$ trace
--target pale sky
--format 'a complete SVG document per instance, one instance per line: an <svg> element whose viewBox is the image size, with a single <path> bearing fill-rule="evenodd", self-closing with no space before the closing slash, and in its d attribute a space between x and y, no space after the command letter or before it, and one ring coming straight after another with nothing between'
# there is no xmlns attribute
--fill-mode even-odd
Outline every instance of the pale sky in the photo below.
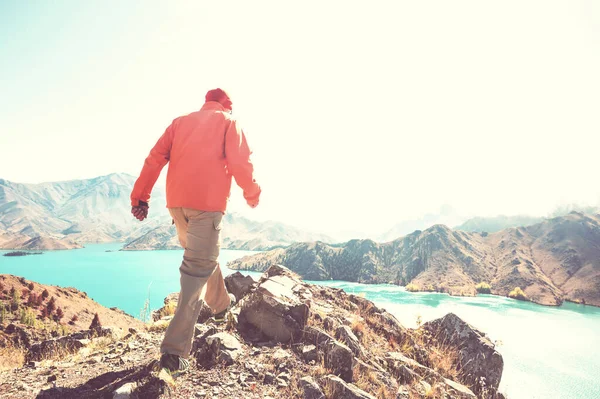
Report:
<svg viewBox="0 0 600 399"><path fill-rule="evenodd" d="M172 119L201 108L206 90L219 86L231 92L235 114L246 130L263 195L258 209L246 209L236 189L230 208L258 220L272 219L323 232L353 231L379 234L400 220L415 219L448 204L462 215L544 214L563 203L599 204L600 195L598 152L600 137L600 0L526 1L302 1L293 6L283 1L137 1L96 1L24 2L13 0L0 3L0 178L30 183L92 177L119 171L138 175L146 155Z"/></svg>

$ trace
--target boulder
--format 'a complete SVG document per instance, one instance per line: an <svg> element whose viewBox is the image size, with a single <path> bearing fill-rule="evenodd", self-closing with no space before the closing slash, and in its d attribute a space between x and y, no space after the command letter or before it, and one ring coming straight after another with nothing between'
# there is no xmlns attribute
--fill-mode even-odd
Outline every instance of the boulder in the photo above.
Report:
<svg viewBox="0 0 600 399"><path fill-rule="evenodd" d="M264 274L257 288L245 298L240 304L241 309L238 318L238 329L243 333L246 328L255 329L268 339L277 342L284 343L300 340L310 312L309 306L311 293L292 272L281 266L272 266Z"/></svg>
<svg viewBox="0 0 600 399"><path fill-rule="evenodd" d="M458 351L458 368L461 382L469 386L477 396L495 397L501 379L503 368L503 358L495 349L494 345L485 334L479 331L465 322L452 312L443 317L424 324L421 328L428 332L439 345L448 346Z"/></svg>
<svg viewBox="0 0 600 399"><path fill-rule="evenodd" d="M309 376L301 378L298 382L298 386L299 385L303 392L302 399L325 399L325 396L319 386L312 377Z"/></svg>
<svg viewBox="0 0 600 399"><path fill-rule="evenodd" d="M363 355L363 351L358 339L349 327L345 325L338 327L336 331L336 338L346 345L351 349L355 356L360 357Z"/></svg>
<svg viewBox="0 0 600 399"><path fill-rule="evenodd" d="M333 375L329 375L325 377L327 388L329 394L328 398L333 399L376 399L375 397L363 391L352 384L348 384L338 377Z"/></svg>
<svg viewBox="0 0 600 399"><path fill-rule="evenodd" d="M346 346L336 341L333 341L326 346L324 363L325 367L335 375L340 377L347 382L352 382L353 378L353 373L354 357L352 351Z"/></svg>
<svg viewBox="0 0 600 399"><path fill-rule="evenodd" d="M244 276L239 271L235 273L228 276L224 279L227 291L235 296L236 301L240 301L243 297L250 293L256 286L256 282L254 280L251 276Z"/></svg>

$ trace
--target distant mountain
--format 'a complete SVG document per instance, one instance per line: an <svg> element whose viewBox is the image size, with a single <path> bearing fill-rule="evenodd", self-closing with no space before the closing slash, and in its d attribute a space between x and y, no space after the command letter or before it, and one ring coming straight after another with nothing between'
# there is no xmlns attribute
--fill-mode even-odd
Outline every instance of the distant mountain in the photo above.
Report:
<svg viewBox="0 0 600 399"><path fill-rule="evenodd" d="M62 250L82 248L82 245L79 244L67 239L48 236L38 236L31 238L24 236L18 236L18 237L4 242L0 242L0 249L34 250Z"/></svg>
<svg viewBox="0 0 600 399"><path fill-rule="evenodd" d="M513 216L507 216L501 215L494 217L478 217L472 218L460 225L454 228L456 230L471 232L489 232L487 233L497 232L508 228L528 226L542 222L545 219L541 217L535 217L523 215Z"/></svg>
<svg viewBox="0 0 600 399"><path fill-rule="evenodd" d="M336 247L319 242L295 244L286 249L279 249L243 258L227 264L229 268L263 271L273 263L282 264L309 280L324 280L331 279L370 283L393 283L411 286L419 290L433 290L458 295L476 295L476 284L483 282L490 284L492 294L505 295L517 287L521 288L529 300L540 304L557 305L564 300L579 302L600 306L600 215L588 215L574 212L566 216L550 219L528 227L510 228L491 234L454 231L443 225L437 225L382 244L369 240L353 240Z"/></svg>
<svg viewBox="0 0 600 399"><path fill-rule="evenodd" d="M450 205L443 205L440 209L438 213L429 213L415 219L405 220L398 223L383 234L377 237L373 237L378 241L385 242L391 241L404 236L418 230L424 230L438 224L453 226L464 222L465 218L457 214L455 210Z"/></svg>
<svg viewBox="0 0 600 399"><path fill-rule="evenodd" d="M22 244L32 238L43 237L39 242L48 243L49 249L53 246L70 246L69 241L81 243L122 242L131 243L126 249L163 249L178 246L166 205L165 192L159 187L154 187L149 218L141 223L133 219L130 213L130 194L136 178L132 175L115 173L90 179L36 184L22 184L0 179L0 245L8 249L22 249ZM331 238L318 234L313 234L276 222L255 222L235 214L228 214L225 218L226 226L223 233L223 247L233 249L264 249L288 245L292 242L317 239L332 242ZM14 248L9 246L20 244Z"/></svg>
<svg viewBox="0 0 600 399"><path fill-rule="evenodd" d="M222 249L254 250L267 250L279 247L285 247L297 242L315 239L331 243L332 239L326 235L305 232L297 228L273 221L261 222L252 221L236 213L224 215L222 233ZM174 226L160 226L123 246L124 250L181 249Z"/></svg>

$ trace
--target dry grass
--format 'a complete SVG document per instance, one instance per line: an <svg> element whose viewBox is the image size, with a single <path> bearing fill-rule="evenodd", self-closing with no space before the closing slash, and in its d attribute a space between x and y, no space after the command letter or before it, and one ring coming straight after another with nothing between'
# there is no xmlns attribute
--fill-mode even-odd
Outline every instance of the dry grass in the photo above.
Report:
<svg viewBox="0 0 600 399"><path fill-rule="evenodd" d="M23 350L11 346L9 347L0 347L0 371L8 370L22 367L25 362L25 354Z"/></svg>
<svg viewBox="0 0 600 399"><path fill-rule="evenodd" d="M165 332L168 327L170 323L170 320L158 320L158 321L151 324L146 328L150 332Z"/></svg>
<svg viewBox="0 0 600 399"><path fill-rule="evenodd" d="M365 330L366 328L364 320L361 319L363 318L355 317L352 322L351 325L351 329L356 336L362 341L362 337L364 336Z"/></svg>
<svg viewBox="0 0 600 399"><path fill-rule="evenodd" d="M175 314L177 303L173 301L169 301L164 307L160 309L159 314L160 317L170 316Z"/></svg>

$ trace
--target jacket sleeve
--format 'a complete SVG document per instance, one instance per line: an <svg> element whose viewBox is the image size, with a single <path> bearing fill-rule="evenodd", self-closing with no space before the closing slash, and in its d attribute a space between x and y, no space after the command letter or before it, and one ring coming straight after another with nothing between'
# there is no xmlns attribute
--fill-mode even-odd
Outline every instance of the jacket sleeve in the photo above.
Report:
<svg viewBox="0 0 600 399"><path fill-rule="evenodd" d="M139 177L135 183L131 195L131 206L138 206L140 201L149 202L151 192L154 185L159 176L162 169L169 161L176 119L166 130L152 149L145 162Z"/></svg>
<svg viewBox="0 0 600 399"><path fill-rule="evenodd" d="M253 176L254 169L250 158L251 152L245 136L243 132L234 119L230 125L226 133L225 144L225 153L228 171L233 175L237 184L243 191L243 195L247 202L258 200L261 192L261 188L256 182Z"/></svg>

